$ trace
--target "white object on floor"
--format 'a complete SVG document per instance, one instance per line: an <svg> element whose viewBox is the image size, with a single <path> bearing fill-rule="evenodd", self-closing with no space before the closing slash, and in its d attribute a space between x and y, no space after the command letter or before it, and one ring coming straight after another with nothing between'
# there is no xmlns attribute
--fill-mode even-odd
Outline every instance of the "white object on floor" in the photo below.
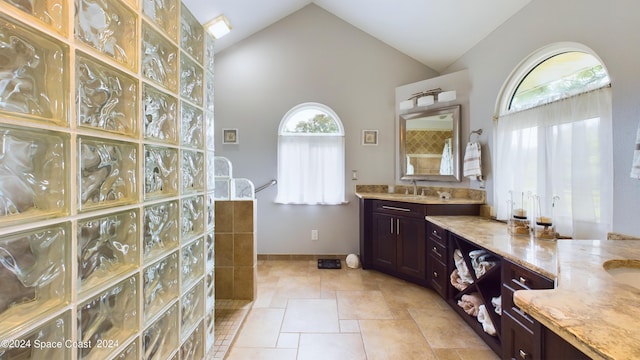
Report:
<svg viewBox="0 0 640 360"><path fill-rule="evenodd" d="M360 267L360 263L358 255L354 254L349 254L346 258L346 263L349 268L355 269Z"/></svg>

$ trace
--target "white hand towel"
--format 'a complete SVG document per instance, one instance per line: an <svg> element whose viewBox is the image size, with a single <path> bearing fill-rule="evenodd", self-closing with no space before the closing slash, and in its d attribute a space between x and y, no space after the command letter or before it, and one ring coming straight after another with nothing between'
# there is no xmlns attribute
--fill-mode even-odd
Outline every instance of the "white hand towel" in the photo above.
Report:
<svg viewBox="0 0 640 360"><path fill-rule="evenodd" d="M638 179L640 179L640 125L637 132L635 148L633 158L631 174L631 178Z"/></svg>
<svg viewBox="0 0 640 360"><path fill-rule="evenodd" d="M466 147L464 159L463 172L463 176L468 177L473 180L482 181L481 155L481 148L480 143L476 142L469 142Z"/></svg>

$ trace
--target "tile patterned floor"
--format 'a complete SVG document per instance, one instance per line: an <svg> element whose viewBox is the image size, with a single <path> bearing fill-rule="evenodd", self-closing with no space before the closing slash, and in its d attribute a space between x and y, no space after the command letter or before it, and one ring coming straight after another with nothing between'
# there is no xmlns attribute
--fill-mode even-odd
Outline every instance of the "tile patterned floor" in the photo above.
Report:
<svg viewBox="0 0 640 360"><path fill-rule="evenodd" d="M258 267L258 296L248 314L227 356L229 360L259 359L264 360L365 359L370 360L387 359L491 360L499 358L435 292L377 272L358 269L318 270L315 261L275 260L260 260ZM218 334L218 309L216 309L216 337Z"/></svg>
<svg viewBox="0 0 640 360"><path fill-rule="evenodd" d="M243 322L248 314L251 306L251 302L244 300L216 300L215 307L215 323L214 336L215 340L214 344L213 359L224 359Z"/></svg>

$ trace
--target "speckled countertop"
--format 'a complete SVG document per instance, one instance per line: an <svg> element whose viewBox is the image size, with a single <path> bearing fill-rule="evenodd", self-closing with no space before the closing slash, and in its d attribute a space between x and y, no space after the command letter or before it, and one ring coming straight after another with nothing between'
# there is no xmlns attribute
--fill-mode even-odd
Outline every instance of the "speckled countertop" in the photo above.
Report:
<svg viewBox="0 0 640 360"><path fill-rule="evenodd" d="M427 220L485 248L541 274L556 279L556 289L549 290L516 291L514 297L516 305L593 359L640 359L640 290L614 280L603 268L603 263L610 260L640 259L640 241L634 240L534 240L528 237L508 235L506 224L480 217L464 216L427 216Z"/></svg>
<svg viewBox="0 0 640 360"><path fill-rule="evenodd" d="M367 199L375 199L382 200L399 201L408 203L431 204L484 204L483 200L464 198L460 198L442 199L437 196L429 195L421 196L423 195L408 195L396 193L365 193L356 192L355 194L358 198Z"/></svg>

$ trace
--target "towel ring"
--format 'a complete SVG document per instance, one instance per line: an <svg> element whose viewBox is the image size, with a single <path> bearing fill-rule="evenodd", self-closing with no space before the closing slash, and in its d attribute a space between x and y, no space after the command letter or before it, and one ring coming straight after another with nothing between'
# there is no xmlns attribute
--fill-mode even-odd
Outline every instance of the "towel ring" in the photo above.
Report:
<svg viewBox="0 0 640 360"><path fill-rule="evenodd" d="M471 142L471 137L473 134L477 134L478 136L482 135L483 131L482 129L477 129L479 130L475 130L470 132L468 142Z"/></svg>

